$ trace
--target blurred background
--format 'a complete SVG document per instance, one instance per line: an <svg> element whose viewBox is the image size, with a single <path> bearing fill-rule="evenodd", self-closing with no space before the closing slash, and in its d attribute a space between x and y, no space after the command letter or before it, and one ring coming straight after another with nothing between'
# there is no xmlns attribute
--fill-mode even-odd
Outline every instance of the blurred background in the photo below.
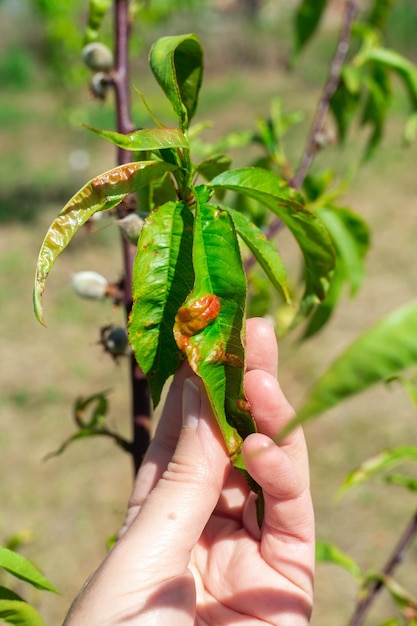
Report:
<svg viewBox="0 0 417 626"><path fill-rule="evenodd" d="M47 329L37 323L32 311L32 284L38 251L49 223L75 191L93 176L115 166L115 148L81 128L81 122L102 128L114 128L114 101L94 101L89 90L90 73L81 61L87 1L1 0L0 5L0 318L0 471L0 544L21 542L20 551L37 564L61 593L60 597L38 591L30 596L48 624L60 624L74 595L105 554L107 540L120 526L132 483L131 460L104 437L75 442L62 456L43 460L74 432L73 409L75 398L108 390L110 427L129 438L129 394L126 363L113 361L99 343L101 325L123 323L123 314L108 303L81 301L71 290L71 277L75 271L94 270L113 280L120 278L122 265L117 228L104 219L79 233L57 263L49 280L45 301ZM292 72L289 67L294 2L158 1L143 21L139 16L132 38L132 84L142 92L158 117L168 124L174 119L148 69L147 56L151 43L160 35L195 32L205 48L206 72L196 122L211 121L203 137L212 142L227 132L255 128L256 118L268 115L271 99L280 96L287 111L299 111L303 121L288 134L287 151L297 164L334 51L344 2L333 2L319 33ZM297 334L283 337L280 344L280 381L294 407L299 407L313 381L352 340L384 314L415 297L417 285L417 209L416 144L406 148L402 139L402 125L407 103L402 89L395 90L387 132L374 160L359 167L342 202L365 217L372 232L372 248L367 260L367 278L355 301L346 297L328 327L319 335L300 345ZM372 483L337 499L337 491L346 473L383 448L417 442L417 417L411 402L397 384L369 391L307 425L318 538L334 542L366 568L380 568L414 508L414 501L400 489ZM318 565L313 625L344 625L353 611L356 589L349 575L332 565ZM417 62L417 6L414 0L396 0L387 36L390 44ZM364 142L364 132L357 128L343 150L332 145L318 157L320 167L330 164L342 177L355 162ZM417 550L415 545L397 576L408 584L416 580ZM369 625L380 623L391 602L381 597L370 616ZM148 116L139 96L133 91L134 118L138 128ZM284 232L280 243L284 258L297 262L291 242ZM247 163L249 154L234 150L234 164ZM104 38L111 42L111 20L106 20Z"/></svg>

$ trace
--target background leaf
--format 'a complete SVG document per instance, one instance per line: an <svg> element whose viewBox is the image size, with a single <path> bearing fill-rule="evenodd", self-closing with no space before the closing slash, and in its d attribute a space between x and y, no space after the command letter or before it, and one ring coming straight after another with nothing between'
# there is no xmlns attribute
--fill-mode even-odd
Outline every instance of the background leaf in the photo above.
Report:
<svg viewBox="0 0 417 626"><path fill-rule="evenodd" d="M39 254L36 271L33 298L35 314L38 320L44 325L42 298L47 277L58 256L66 247L80 227L93 215L97 212L111 209L118 205L128 194L139 190L148 185L151 180L162 177L166 172L175 169L172 165L157 161L146 161L131 163L117 167L94 178L72 197L52 223L45 237Z"/></svg>
<svg viewBox="0 0 417 626"><path fill-rule="evenodd" d="M176 313L194 285L194 274L192 262L192 241L193 215L184 203L168 202L154 210L145 221L140 238L134 267L133 290L134 303L130 317L128 330L130 342L134 350L137 361L148 378L154 404L158 404L163 386L168 377L175 372L183 358L174 340L173 329Z"/></svg>
<svg viewBox="0 0 417 626"><path fill-rule="evenodd" d="M4 599L0 599L0 621L5 623L12 624L16 626L46 626L44 621L34 607L24 601Z"/></svg>
<svg viewBox="0 0 417 626"><path fill-rule="evenodd" d="M299 5L295 14L294 27L294 57L296 58L300 52L310 40L316 31L320 23L322 17L327 5L327 0L302 0Z"/></svg>
<svg viewBox="0 0 417 626"><path fill-rule="evenodd" d="M362 574L359 565L354 560L339 549L338 547L331 543L323 541L316 541L316 558L317 562L322 562L332 563L341 566L360 582L362 579Z"/></svg>
<svg viewBox="0 0 417 626"><path fill-rule="evenodd" d="M390 449L385 451L372 457L366 461L358 468L349 473L346 477L341 488L342 493L365 482L370 478L376 475L386 471L400 464L410 460L417 461L417 447L407 446L403 446Z"/></svg>
<svg viewBox="0 0 417 626"><path fill-rule="evenodd" d="M3 547L0 547L0 567L6 570L16 577L29 583L36 588L51 591L57 593L59 593L39 571L35 566L30 563L27 559L18 553Z"/></svg>
<svg viewBox="0 0 417 626"><path fill-rule="evenodd" d="M243 168L224 173L212 180L209 186L215 189L228 189L253 198L271 210L290 230L296 239L304 257L306 269L305 290L300 308L301 315L305 315L311 310L312 306L325 298L335 259L332 242L325 227L316 215L305 206L302 196L288 186L286 182L278 177L273 172L257 168Z"/></svg>
<svg viewBox="0 0 417 626"><path fill-rule="evenodd" d="M350 396L357 393L378 382L417 363L417 303L413 302L398 309L384 318L375 326L366 332L350 345L344 353L340 355L315 385L301 409L296 421L300 423L330 408Z"/></svg>
<svg viewBox="0 0 417 626"><path fill-rule="evenodd" d="M191 33L187 35L161 37L152 47L150 53L150 64L153 74L169 100L180 122L180 127L183 131L187 129L197 107L199 91L202 83L203 67L203 51L197 37Z"/></svg>
<svg viewBox="0 0 417 626"><path fill-rule="evenodd" d="M178 148L189 149L188 141L180 129L172 128L160 128L144 129L135 131L126 135L117 132L97 129L84 124L84 127L121 148L130 151L153 151L163 149Z"/></svg>

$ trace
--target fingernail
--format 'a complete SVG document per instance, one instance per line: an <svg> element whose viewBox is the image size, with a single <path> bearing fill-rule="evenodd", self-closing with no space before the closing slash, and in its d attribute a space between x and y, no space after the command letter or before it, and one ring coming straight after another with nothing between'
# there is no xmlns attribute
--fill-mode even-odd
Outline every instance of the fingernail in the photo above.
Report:
<svg viewBox="0 0 417 626"><path fill-rule="evenodd" d="M184 382L182 400L182 422L184 427L194 429L197 427L201 404L200 388L188 377Z"/></svg>

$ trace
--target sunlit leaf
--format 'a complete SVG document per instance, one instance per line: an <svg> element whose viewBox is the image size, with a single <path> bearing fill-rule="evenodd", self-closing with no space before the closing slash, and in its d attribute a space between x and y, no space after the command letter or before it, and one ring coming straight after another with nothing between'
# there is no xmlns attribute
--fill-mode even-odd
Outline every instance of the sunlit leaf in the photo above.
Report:
<svg viewBox="0 0 417 626"><path fill-rule="evenodd" d="M26 602L20 600L8 599L0 599L0 622L10 624L17 626L45 626L45 622L35 608Z"/></svg>
<svg viewBox="0 0 417 626"><path fill-rule="evenodd" d="M332 563L340 566L350 573L355 578L359 581L362 579L362 574L359 565L350 557L333 544L325 541L317 541L316 546L316 561L320 563Z"/></svg>
<svg viewBox="0 0 417 626"><path fill-rule="evenodd" d="M130 151L152 151L171 148L178 148L189 149L188 141L180 129L172 128L156 128L139 130L126 134L122 134L117 132L97 129L86 125L84 127L121 148Z"/></svg>
<svg viewBox="0 0 417 626"><path fill-rule="evenodd" d="M398 607L402 609L410 608L414 610L412 611L417 611L417 597L412 594L393 578L385 574L377 576L378 580L382 582L392 597L395 601Z"/></svg>
<svg viewBox="0 0 417 626"><path fill-rule="evenodd" d="M183 131L187 129L190 122L195 113L197 107L199 91L202 83L203 67L203 53L202 48L196 36L192 34L186 35L162 37L152 46L150 54L150 66L155 77L171 104L180 122L180 127Z"/></svg>
<svg viewBox="0 0 417 626"><path fill-rule="evenodd" d="M148 378L155 406L159 401L162 388L167 378L175 372L181 362L182 358L173 336L173 328L176 313L191 290L194 282L194 273L192 263L192 243L193 215L184 203L167 202L159 207L149 215L144 224L138 246L138 250L134 266L133 289L134 303L130 317L128 330L130 342L134 350L137 361Z"/></svg>
<svg viewBox="0 0 417 626"><path fill-rule="evenodd" d="M43 242L39 255L36 271L33 297L35 314L39 321L44 325L42 297L47 277L54 263L59 255L65 248L82 225L97 212L111 209L118 205L129 193L135 192L147 185L153 180L161 177L168 171L175 169L172 165L157 161L146 161L126 164L109 171L94 178L72 197L50 226Z"/></svg>
<svg viewBox="0 0 417 626"><path fill-rule="evenodd" d="M376 325L367 331L351 344L343 354L338 357L314 386L300 411L296 421L300 423L332 407L347 398L417 363L417 303L413 302L396 310L384 318Z"/></svg>
<svg viewBox="0 0 417 626"><path fill-rule="evenodd" d="M327 0L302 0L299 5L295 14L294 31L294 56L296 57L305 46L315 33L320 23L322 17L327 5Z"/></svg>
<svg viewBox="0 0 417 626"><path fill-rule="evenodd" d="M228 189L253 198L271 210L290 230L296 239L304 257L306 269L305 290L301 307L301 314L306 315L311 309L313 305L323 300L326 294L335 259L333 246L326 228L317 216L305 206L301 195L289 187L287 183L272 172L257 168L243 168L223 173L210 182L209 186L215 189Z"/></svg>
<svg viewBox="0 0 417 626"><path fill-rule="evenodd" d="M246 244L270 280L272 284L281 294L287 303L291 303L291 299L285 267L279 254L274 246L266 237L262 230L253 224L246 216L239 212L227 207L221 207L229 212L233 219L237 231L239 235Z"/></svg>
<svg viewBox="0 0 417 626"><path fill-rule="evenodd" d="M243 395L244 353L242 338L244 324L246 297L246 278L243 270L237 238L232 218L227 212L205 202L204 196L200 197L195 222L193 257L195 280L193 290L187 299L186 304L212 293L220 302L220 309L215 319L201 330L190 336L185 343L185 351L190 365L203 380L215 415L223 435L232 462L242 470L241 447L242 438L254 431L255 427Z"/></svg>
<svg viewBox="0 0 417 626"><path fill-rule="evenodd" d="M39 570L24 557L18 553L3 547L0 547L0 567L6 570L16 577L29 583L36 588L51 591L55 593L59 593L51 584L39 571Z"/></svg>
<svg viewBox="0 0 417 626"><path fill-rule="evenodd" d="M358 468L349 473L346 477L341 488L342 493L365 482L370 478L376 475L386 471L398 465L407 461L417 461L417 447L409 446L403 446L387 450L372 457L366 461Z"/></svg>

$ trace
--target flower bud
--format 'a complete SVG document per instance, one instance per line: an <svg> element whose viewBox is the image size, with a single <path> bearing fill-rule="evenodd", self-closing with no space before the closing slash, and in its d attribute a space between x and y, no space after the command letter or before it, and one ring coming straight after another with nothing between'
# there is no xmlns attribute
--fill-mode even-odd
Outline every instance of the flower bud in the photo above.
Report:
<svg viewBox="0 0 417 626"><path fill-rule="evenodd" d="M124 235L131 244L137 245L140 234L143 226L144 220L136 213L130 213L124 217L120 219L116 220L116 222L120 227Z"/></svg>
<svg viewBox="0 0 417 626"><path fill-rule="evenodd" d="M82 271L74 274L72 278L72 286L75 292L81 297L91 299L97 299L99 300L105 298L107 294L108 282L106 278L94 271Z"/></svg>
<svg viewBox="0 0 417 626"><path fill-rule="evenodd" d="M114 60L112 51L105 45L99 42L92 42L85 46L82 51L82 59L86 66L97 72L108 72L114 67Z"/></svg>

